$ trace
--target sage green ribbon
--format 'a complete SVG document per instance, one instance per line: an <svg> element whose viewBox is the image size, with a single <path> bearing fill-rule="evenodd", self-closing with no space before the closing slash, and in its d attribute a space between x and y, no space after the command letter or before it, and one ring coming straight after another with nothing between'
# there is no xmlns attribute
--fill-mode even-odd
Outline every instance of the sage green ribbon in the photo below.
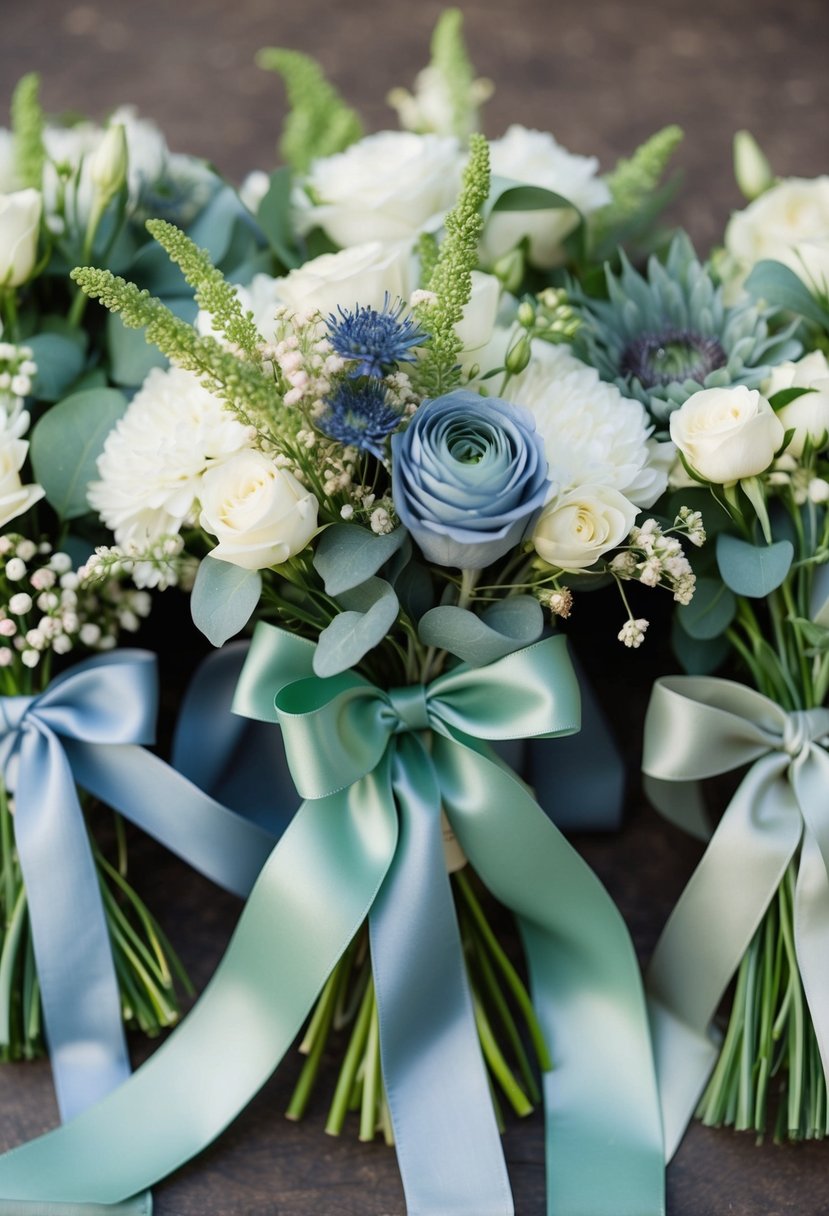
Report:
<svg viewBox="0 0 829 1216"><path fill-rule="evenodd" d="M409 951L405 921L413 907L397 903L401 890L420 896L411 848L431 858L442 805L470 862L496 897L516 912L526 945L536 1008L552 1050L556 1068L545 1077L549 1213L558 1216L661 1216L664 1210L661 1127L644 1000L632 945L621 918L602 886L537 805L525 785L499 763L483 740L570 732L578 726L578 697L563 638L548 639L481 669L458 668L427 686L383 691L351 672L325 681L310 675L313 646L272 627L258 626L239 688L236 708L281 723L294 778L305 799L261 872L224 959L196 1008L149 1061L118 1090L68 1124L0 1158L0 1195L7 1199L113 1203L161 1179L211 1142L253 1096L282 1058L343 951L371 911L374 947L375 913L400 925L400 943ZM447 1175L441 1158L432 1180L405 1179L410 1216L512 1211L508 1192L476 1207ZM418 1074L430 1079L430 1041L423 1041L423 1060L411 1060L401 1093L409 1103ZM398 972L414 991L431 961L416 954L400 959ZM414 1096L426 1112L414 1124L445 1126L428 1083ZM384 1056L399 1027L384 1026ZM399 994L388 993L386 1016L400 1007ZM438 1078L445 1094L459 1078ZM425 730L431 734L431 751L420 740Z"/></svg>
<svg viewBox="0 0 829 1216"><path fill-rule="evenodd" d="M826 1074L829 1068L829 755L820 741L829 734L829 709L787 712L753 689L719 678L676 676L656 682L646 718L643 763L648 792L656 807L675 822L687 821L689 830L701 835L697 781L752 764L709 841L708 848L666 924L646 974L646 980L668 1160L677 1147L716 1060L719 1044L710 1022L791 861L800 851L794 908L794 935L798 963Z"/></svg>

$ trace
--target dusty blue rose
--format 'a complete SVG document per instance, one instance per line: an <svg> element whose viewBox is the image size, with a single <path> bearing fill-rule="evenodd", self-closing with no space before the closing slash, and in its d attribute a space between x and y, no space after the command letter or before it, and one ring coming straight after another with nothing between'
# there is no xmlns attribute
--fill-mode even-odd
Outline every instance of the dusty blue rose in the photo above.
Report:
<svg viewBox="0 0 829 1216"><path fill-rule="evenodd" d="M407 430L392 437L392 493L397 513L427 558L438 565L481 570L518 545L547 498L550 486L543 440L536 432L534 418L528 410L498 399L484 398L468 390L458 390L420 406Z"/></svg>

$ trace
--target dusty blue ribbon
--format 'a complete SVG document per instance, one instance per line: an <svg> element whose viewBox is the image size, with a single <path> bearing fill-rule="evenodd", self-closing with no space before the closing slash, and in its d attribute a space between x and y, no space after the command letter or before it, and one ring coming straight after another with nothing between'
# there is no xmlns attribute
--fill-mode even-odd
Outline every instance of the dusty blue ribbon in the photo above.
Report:
<svg viewBox="0 0 829 1216"><path fill-rule="evenodd" d="M61 1118L68 1120L118 1086L130 1072L119 995L97 875L75 783L123 814L222 886L245 897L273 846L273 835L227 810L142 747L153 741L157 701L156 657L139 650L120 650L82 662L54 680L41 695L0 697L0 764L15 796L15 838L25 885L50 1055Z"/></svg>

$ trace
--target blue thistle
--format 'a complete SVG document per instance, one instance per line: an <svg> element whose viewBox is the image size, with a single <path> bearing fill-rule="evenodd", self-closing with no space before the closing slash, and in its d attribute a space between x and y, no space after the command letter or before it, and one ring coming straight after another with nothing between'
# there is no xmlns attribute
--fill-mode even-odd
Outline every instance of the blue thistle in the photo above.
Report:
<svg viewBox="0 0 829 1216"><path fill-rule="evenodd" d="M401 319L406 305L399 300L390 308L390 295L386 293L382 312L370 307L355 306L354 311L338 308L340 319L331 314L327 322L331 344L336 354L354 363L348 373L350 377L368 376L380 378L400 363L410 363L416 360L410 349L423 344L429 339L410 315Z"/></svg>
<svg viewBox="0 0 829 1216"><path fill-rule="evenodd" d="M385 439L400 425L401 415L400 410L389 402L385 385L377 379L369 378L358 384L348 380L342 381L326 400L330 410L318 420L317 425L324 434L346 446L352 446L371 454L381 461L385 456Z"/></svg>

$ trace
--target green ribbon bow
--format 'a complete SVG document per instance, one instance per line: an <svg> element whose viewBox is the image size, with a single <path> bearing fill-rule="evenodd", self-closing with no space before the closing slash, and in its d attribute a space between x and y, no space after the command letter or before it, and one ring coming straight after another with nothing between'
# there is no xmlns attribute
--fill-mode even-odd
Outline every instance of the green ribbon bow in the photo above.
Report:
<svg viewBox="0 0 829 1216"><path fill-rule="evenodd" d="M481 669L458 668L424 687L381 690L353 673L323 680L311 675L312 644L260 623L237 691L236 710L281 723L293 776L305 799L265 865L217 973L194 1010L149 1061L112 1095L62 1128L0 1159L0 1195L7 1199L115 1202L156 1182L209 1144L254 1095L288 1049L330 972L370 912L373 956L385 978L378 986L384 1071L390 1060L389 1097L395 1128L413 1132L414 1149L397 1139L410 1216L512 1212L508 1186L479 1202L477 1175L491 1179L491 1140L472 1144L459 1179L440 1142L452 1130L440 1106L467 1078L435 1074L441 1035L417 1034L420 1016L399 1027L419 985L431 986L429 1015L441 1027L441 986L430 974L434 956L406 928L425 890L440 834L441 806L471 864L494 895L516 913L525 942L536 1009L556 1064L544 1080L547 1121L548 1211L556 1216L661 1216L664 1210L662 1135L643 993L629 934L606 891L533 800L528 788L496 759L484 740L569 733L578 727L578 693L562 637L547 639ZM412 1165L425 1142L434 1147L435 1160L413 1176ZM472 1129L492 1115L485 1096L484 1109L466 1111ZM407 1058L415 1042L421 1055Z"/></svg>
<svg viewBox="0 0 829 1216"><path fill-rule="evenodd" d="M800 851L794 910L795 945L799 967L825 1070L829 1076L829 843L829 755L819 741L829 734L829 709L787 712L757 691L717 677L678 677L662 678L654 687L645 725L643 766L651 799L661 812L697 835L705 835L697 781L752 764L712 836L704 856L673 911L658 942L646 978L668 1160L677 1147L717 1057L718 1043L710 1024L726 988L739 965L792 859Z"/></svg>

